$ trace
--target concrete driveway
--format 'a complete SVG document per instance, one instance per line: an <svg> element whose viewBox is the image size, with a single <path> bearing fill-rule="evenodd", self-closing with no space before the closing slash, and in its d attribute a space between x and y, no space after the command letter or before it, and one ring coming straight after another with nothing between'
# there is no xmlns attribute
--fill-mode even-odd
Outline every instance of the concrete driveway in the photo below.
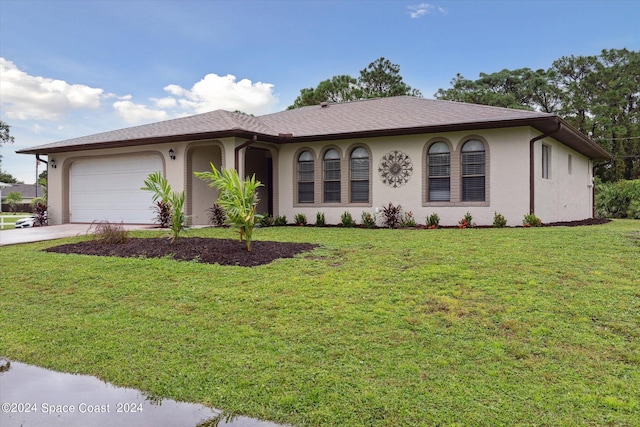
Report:
<svg viewBox="0 0 640 427"><path fill-rule="evenodd" d="M67 237L86 235L92 224L63 224L50 226L19 229L0 230L0 246L49 240L57 239ZM153 229L154 225L128 225L124 224L124 228L130 230Z"/></svg>

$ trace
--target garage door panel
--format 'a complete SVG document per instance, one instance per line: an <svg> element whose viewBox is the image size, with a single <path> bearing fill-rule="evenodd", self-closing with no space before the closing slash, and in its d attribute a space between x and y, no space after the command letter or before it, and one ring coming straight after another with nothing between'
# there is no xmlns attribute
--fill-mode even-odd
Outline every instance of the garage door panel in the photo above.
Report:
<svg viewBox="0 0 640 427"><path fill-rule="evenodd" d="M162 170L162 158L158 155L134 155L126 157L86 159L80 160L73 163L70 170L70 222L89 222L106 220L112 222L139 223L153 223L154 217L152 210L152 202L151 193L139 189L144 185L144 181L150 173Z"/></svg>

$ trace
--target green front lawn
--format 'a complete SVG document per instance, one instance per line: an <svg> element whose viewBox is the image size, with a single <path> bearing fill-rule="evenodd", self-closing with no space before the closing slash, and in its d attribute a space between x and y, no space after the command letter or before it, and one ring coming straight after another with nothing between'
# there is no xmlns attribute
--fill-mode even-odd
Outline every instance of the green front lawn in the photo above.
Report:
<svg viewBox="0 0 640 427"><path fill-rule="evenodd" d="M283 227L256 230L255 239L308 242L323 245L311 253L256 268L226 267L160 259L123 259L41 253L55 242L0 247L0 355L52 369L95 375L114 384L137 388L155 396L202 403L230 412L297 425L371 426L444 425L477 426L548 425L559 426L595 425L638 426L640 409L640 221L621 220L605 225L576 228L396 230ZM229 229L189 230L187 236L231 237Z"/></svg>

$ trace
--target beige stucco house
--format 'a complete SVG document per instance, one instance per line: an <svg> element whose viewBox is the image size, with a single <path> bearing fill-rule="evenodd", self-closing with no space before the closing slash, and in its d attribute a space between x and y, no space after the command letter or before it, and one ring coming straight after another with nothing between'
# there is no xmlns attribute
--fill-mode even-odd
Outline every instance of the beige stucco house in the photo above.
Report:
<svg viewBox="0 0 640 427"><path fill-rule="evenodd" d="M545 222L579 220L593 217L593 163L611 156L597 144L553 114L403 96L306 107L257 117L222 110L57 142L19 151L25 154L48 157L49 208L50 224L104 220L131 223L153 223L151 195L139 189L149 173L160 170L175 190L186 191L186 213L194 224L207 224L207 211L216 200L216 194L192 172L210 170L209 162L220 168L237 168L243 176L254 174L266 186L260 190L259 212L286 216L291 221L296 213L304 213L312 222L317 212L324 212L328 223L339 223L342 212L349 211L358 220L364 210L372 213L391 202L412 213L419 223L432 213L438 213L442 225L454 225L469 211L478 225L491 225L495 211L504 215L512 226L520 224L524 215L533 212Z"/></svg>

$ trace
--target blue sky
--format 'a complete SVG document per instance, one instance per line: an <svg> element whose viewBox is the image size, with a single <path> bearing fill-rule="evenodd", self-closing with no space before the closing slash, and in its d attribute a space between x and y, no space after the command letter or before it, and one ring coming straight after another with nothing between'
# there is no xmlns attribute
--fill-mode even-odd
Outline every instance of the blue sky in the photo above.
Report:
<svg viewBox="0 0 640 427"><path fill-rule="evenodd" d="M358 77L359 71L381 56L398 65L405 82L430 99L439 88L447 88L457 72L468 78L477 78L480 73L527 67L534 69L545 68L564 55L597 55L604 49L640 50L640 1L618 1L481 1L316 1L110 0L0 0L0 118L9 124L16 143L1 147L2 169L27 183L35 182L35 157L15 154L15 150L74 137L219 109L239 110L256 115L280 111L291 105L302 88L316 86L320 81L342 73Z"/></svg>

